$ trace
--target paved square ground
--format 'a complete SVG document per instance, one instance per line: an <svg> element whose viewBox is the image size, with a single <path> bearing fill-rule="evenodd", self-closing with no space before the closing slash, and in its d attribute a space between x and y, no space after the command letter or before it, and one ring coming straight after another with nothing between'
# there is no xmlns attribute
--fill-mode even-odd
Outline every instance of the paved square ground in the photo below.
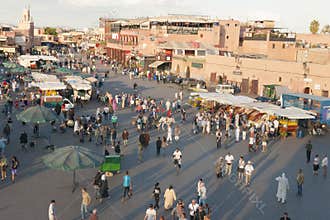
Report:
<svg viewBox="0 0 330 220"><path fill-rule="evenodd" d="M118 134L121 134L123 128L129 128L130 135L129 145L124 151L125 156L122 161L122 171L129 169L132 178L134 190L133 198L123 204L120 200L122 193L121 181L123 174L119 174L109 178L110 198L100 204L93 198L92 206L98 208L100 220L142 220L149 203L153 202L152 195L153 185L159 181L162 191L172 183L178 196L188 204L192 198L196 198L196 183L199 178L204 178L208 192L208 197L207 201L212 209L212 219L239 219L250 220L279 219L283 212L287 210L292 220L308 220L313 219L326 220L330 217L329 201L330 191L329 187L330 179L312 175L312 165L305 162L305 143L311 138L314 147L312 157L318 152L322 157L324 153L330 153L329 147L330 135L318 137L306 137L302 139L291 138L271 142L268 153L247 153L247 142L233 143L216 151L215 136L192 135L191 130L191 120L181 126L182 134L178 143L170 145L166 157L156 157L155 141L157 136L164 133L156 131L151 132L151 143L144 153L144 163L137 163L137 134L131 124L131 118L136 115L128 110L120 110L119 115L119 127ZM21 152L19 148L19 134L24 130L31 134L31 127L27 125L23 126L15 120L11 137L11 142L6 151L7 156L16 155L21 162L16 184L12 184L8 181L0 184L0 219L47 220L49 200L55 199L57 213L60 220L69 220L80 219L80 205L81 199L80 190L71 193L72 173L50 170L41 163L40 157L48 152L42 148L46 143L45 139L39 139L37 149L26 153ZM214 171L214 161L221 155L225 155L229 150L235 157L236 162L240 154L255 164L255 171L252 177L252 184L248 189L236 184L235 178L216 179ZM137 80L140 92L145 96L150 96L158 98L173 98L177 87L173 85L165 85L147 81ZM131 92L133 83L124 76L118 75L110 78L102 89L114 92ZM287 203L283 205L276 202L275 196L277 188L277 183L274 179L285 171L289 179L290 187ZM51 133L51 142L60 147L71 145L81 145L78 137L73 135L72 130L67 130L66 134ZM95 174L96 169L78 170L78 178L81 186L87 187L88 191L93 195L92 180ZM182 172L177 176L170 156L176 147L180 147L183 151L183 165ZM305 176L305 181L302 198L296 197L296 173L299 168L303 169ZM78 111L79 116L90 111L94 113L99 104L94 101ZM96 149L99 153L103 151L103 147L84 142L83 146ZM51 129L47 126L43 126L41 130L41 136L49 136ZM162 215L169 216L162 209L158 212ZM191 108L190 113L195 112Z"/></svg>

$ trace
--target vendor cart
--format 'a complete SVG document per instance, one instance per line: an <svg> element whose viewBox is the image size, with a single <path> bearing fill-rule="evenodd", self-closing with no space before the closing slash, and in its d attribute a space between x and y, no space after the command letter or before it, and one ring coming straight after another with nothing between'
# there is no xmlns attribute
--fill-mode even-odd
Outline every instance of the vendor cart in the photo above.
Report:
<svg viewBox="0 0 330 220"><path fill-rule="evenodd" d="M120 155L108 155L110 156L106 156L104 161L101 165L100 170L103 172L119 173L121 168L121 159Z"/></svg>

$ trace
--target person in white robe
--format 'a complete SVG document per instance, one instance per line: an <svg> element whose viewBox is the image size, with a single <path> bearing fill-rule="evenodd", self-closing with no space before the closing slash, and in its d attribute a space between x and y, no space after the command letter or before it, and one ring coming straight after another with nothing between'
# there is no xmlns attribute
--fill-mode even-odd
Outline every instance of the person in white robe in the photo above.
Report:
<svg viewBox="0 0 330 220"><path fill-rule="evenodd" d="M167 132L167 141L168 143L172 143L172 128L169 124Z"/></svg>
<svg viewBox="0 0 330 220"><path fill-rule="evenodd" d="M236 143L237 142L239 142L240 138L240 128L241 127L237 126L235 132Z"/></svg>
<svg viewBox="0 0 330 220"><path fill-rule="evenodd" d="M289 184L288 179L285 174L286 173L282 173L282 176L277 177L276 180L277 182L278 180L278 187L276 196L279 203L280 202L285 203L288 190L289 190Z"/></svg>

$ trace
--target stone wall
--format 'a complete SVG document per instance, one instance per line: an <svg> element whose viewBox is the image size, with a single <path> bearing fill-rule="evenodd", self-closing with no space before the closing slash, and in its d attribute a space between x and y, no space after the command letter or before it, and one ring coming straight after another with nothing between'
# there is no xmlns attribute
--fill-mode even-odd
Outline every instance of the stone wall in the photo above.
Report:
<svg viewBox="0 0 330 220"><path fill-rule="evenodd" d="M324 65L312 63L303 64L303 63L274 60L241 58L238 60L232 57L216 56L210 55L203 58L194 57L174 56L172 64L172 72L175 73L176 68L180 68L180 73L184 78L187 68L189 68L191 77L205 80L208 84L217 83L215 82L210 82L211 75L215 73L217 78L221 77L240 86L244 78L249 81L249 90L252 91L252 80L257 80L258 82L257 90L259 95L262 95L263 85L272 84L278 84L287 86L293 92L304 92L305 88L309 87L314 95L321 95L330 90L330 64ZM192 62L204 64L202 68L196 68L192 67Z"/></svg>

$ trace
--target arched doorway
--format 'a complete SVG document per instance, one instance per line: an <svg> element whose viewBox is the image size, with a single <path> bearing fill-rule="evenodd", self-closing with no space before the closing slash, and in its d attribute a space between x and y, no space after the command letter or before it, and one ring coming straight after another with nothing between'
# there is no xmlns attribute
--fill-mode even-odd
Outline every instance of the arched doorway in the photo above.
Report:
<svg viewBox="0 0 330 220"><path fill-rule="evenodd" d="M190 78L190 67L188 65L186 68L186 78Z"/></svg>
<svg viewBox="0 0 330 220"><path fill-rule="evenodd" d="M305 87L304 89L304 93L307 94L311 94L312 93L312 89L311 91L310 87Z"/></svg>

